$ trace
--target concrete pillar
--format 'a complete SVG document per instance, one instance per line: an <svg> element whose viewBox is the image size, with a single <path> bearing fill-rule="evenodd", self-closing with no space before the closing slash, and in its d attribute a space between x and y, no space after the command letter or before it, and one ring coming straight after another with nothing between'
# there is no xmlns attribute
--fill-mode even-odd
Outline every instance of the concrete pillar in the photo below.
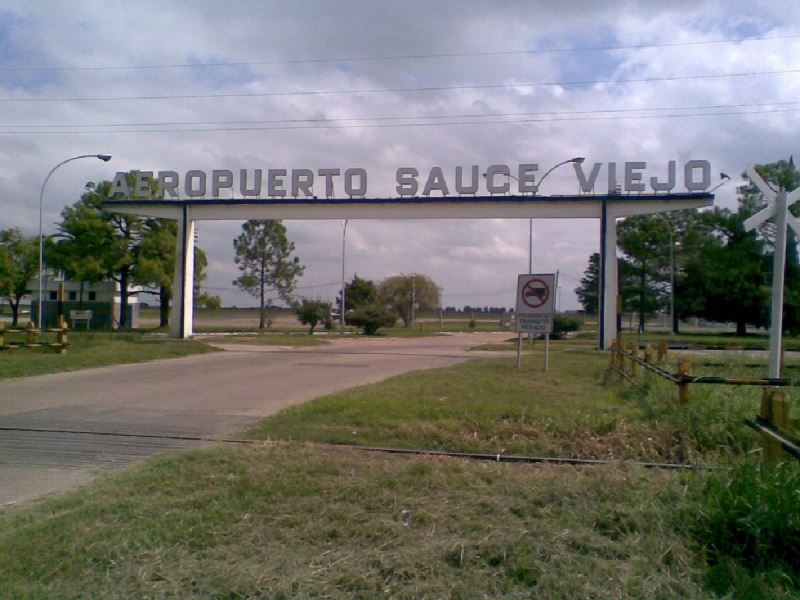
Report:
<svg viewBox="0 0 800 600"><path fill-rule="evenodd" d="M173 284L173 295L170 313L170 326L172 335L179 338L189 338L193 332L193 282L194 260L194 239L195 221L190 218L188 206L183 206L181 213L177 219L177 234L175 272Z"/></svg>
<svg viewBox="0 0 800 600"><path fill-rule="evenodd" d="M616 335L618 282L618 275L616 247L617 246L616 215L614 211L614 207L604 203L601 221L601 253L600 268L601 272L600 325L599 348L604 349L609 349Z"/></svg>

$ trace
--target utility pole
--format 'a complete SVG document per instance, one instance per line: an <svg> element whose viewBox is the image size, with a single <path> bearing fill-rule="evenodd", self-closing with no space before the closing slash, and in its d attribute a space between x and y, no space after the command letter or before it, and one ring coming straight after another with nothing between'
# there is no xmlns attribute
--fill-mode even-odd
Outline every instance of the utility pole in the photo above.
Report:
<svg viewBox="0 0 800 600"><path fill-rule="evenodd" d="M342 252L342 264L341 287L340 323L340 329L342 334L344 334L345 328L345 290L345 266L346 232L348 221L348 219L345 219L343 227Z"/></svg>
<svg viewBox="0 0 800 600"><path fill-rule="evenodd" d="M415 312L416 292L415 275L412 275L412 279L411 302L411 316L409 326L413 326L415 318Z"/></svg>

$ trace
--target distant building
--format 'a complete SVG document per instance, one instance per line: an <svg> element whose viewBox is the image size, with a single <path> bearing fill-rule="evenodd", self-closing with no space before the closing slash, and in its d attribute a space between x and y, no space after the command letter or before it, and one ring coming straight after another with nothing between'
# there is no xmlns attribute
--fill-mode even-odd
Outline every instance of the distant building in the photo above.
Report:
<svg viewBox="0 0 800 600"><path fill-rule="evenodd" d="M47 278L43 286L43 299L44 327L53 327L57 326L59 312L63 314L69 327L87 326L91 329L119 329L120 311L120 288L117 282L108 280L95 283L66 280ZM139 328L139 312L138 285L129 290L127 315L125 327L135 329ZM38 279L28 282L31 290L30 320L38 324ZM59 300L59 286L64 283L64 297L62 304Z"/></svg>

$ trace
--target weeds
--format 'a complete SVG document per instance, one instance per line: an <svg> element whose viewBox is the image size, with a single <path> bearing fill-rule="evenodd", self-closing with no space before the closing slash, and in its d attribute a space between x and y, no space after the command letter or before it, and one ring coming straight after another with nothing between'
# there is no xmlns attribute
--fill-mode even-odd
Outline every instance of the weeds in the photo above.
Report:
<svg viewBox="0 0 800 600"><path fill-rule="evenodd" d="M694 532L695 537L705 547L710 568L708 575L709 587L720 593L727 593L732 589L738 589L737 596L767 597L777 590L786 594L800 592L800 465L795 461L769 466L744 462L731 471L708 478L701 492L701 510Z"/></svg>

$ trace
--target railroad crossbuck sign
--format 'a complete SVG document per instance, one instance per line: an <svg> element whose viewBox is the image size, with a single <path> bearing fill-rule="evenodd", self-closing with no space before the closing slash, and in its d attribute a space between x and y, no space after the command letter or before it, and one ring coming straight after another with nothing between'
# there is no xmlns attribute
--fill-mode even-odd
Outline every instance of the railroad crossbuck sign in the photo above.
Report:
<svg viewBox="0 0 800 600"><path fill-rule="evenodd" d="M524 274L518 276L518 281L515 314L515 331L519 333L527 333L548 334L552 332L553 324L553 312L556 292L557 279L555 274Z"/></svg>
<svg viewBox="0 0 800 600"><path fill-rule="evenodd" d="M780 378L780 351L782 335L783 300L787 229L789 225L800 237L800 222L787 209L800 199L800 188L790 192L781 189L777 193L763 180L753 166L745 171L749 179L763 194L767 202L767 206L744 222L745 230L751 231L769 219L774 217L776 226L773 268L769 368L768 377Z"/></svg>

